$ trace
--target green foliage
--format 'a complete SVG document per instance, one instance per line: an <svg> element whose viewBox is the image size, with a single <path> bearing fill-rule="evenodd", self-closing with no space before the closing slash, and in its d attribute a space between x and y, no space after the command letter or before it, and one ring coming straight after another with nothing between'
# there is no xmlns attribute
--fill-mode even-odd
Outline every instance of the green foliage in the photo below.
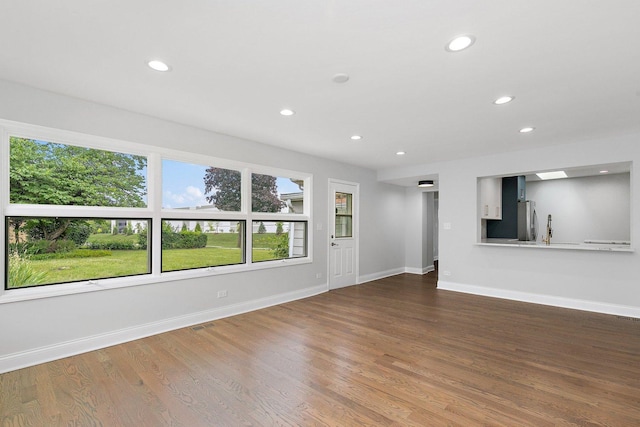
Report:
<svg viewBox="0 0 640 427"><path fill-rule="evenodd" d="M214 193L206 197L207 201L211 203L217 208L222 211L240 211L241 197L241 172L220 168L210 167L206 169L204 180L205 186L205 194ZM252 212L279 212L285 203L279 199L277 188L276 177L268 175L256 174L252 174L251 180L252 190Z"/></svg>
<svg viewBox="0 0 640 427"><path fill-rule="evenodd" d="M8 275L8 288L15 288L33 285L36 285L44 283L46 272L35 270L27 255L23 254L22 255L15 251L9 253L8 262L9 262Z"/></svg>
<svg viewBox="0 0 640 427"><path fill-rule="evenodd" d="M181 232L185 232L189 230L188 229L186 222L183 222L181 229Z"/></svg>
<svg viewBox="0 0 640 427"><path fill-rule="evenodd" d="M281 222L277 222L276 225L276 235L281 235L283 232L283 223Z"/></svg>
<svg viewBox="0 0 640 427"><path fill-rule="evenodd" d="M144 176L138 173L146 167L146 157L61 144L10 137L10 202L18 204L36 204L129 207L145 207L144 197L146 193L146 181ZM30 236L36 239L56 240L65 237L65 233L72 221L68 219L48 218L30 221L27 225Z"/></svg>
<svg viewBox="0 0 640 427"><path fill-rule="evenodd" d="M162 249L185 249L202 248L206 247L207 241L207 236L204 234L191 231L182 231L179 233L163 234L162 239Z"/></svg>
<svg viewBox="0 0 640 427"><path fill-rule="evenodd" d="M107 250L83 249L77 249L70 252L64 253L46 253L32 256L31 259L34 260L62 259L85 258L95 258L100 257L111 256L111 251Z"/></svg>
<svg viewBox="0 0 640 427"><path fill-rule="evenodd" d="M279 212L281 208L286 204L283 201L279 199L277 188L276 177L270 175L252 174L252 212Z"/></svg>
<svg viewBox="0 0 640 427"><path fill-rule="evenodd" d="M36 240L27 242L15 243L10 244L9 247L10 251L18 253L19 252L27 256L31 256L43 254L56 253L62 253L60 254L68 253L76 249L75 243L69 240L64 240L50 241L42 239L43 240Z"/></svg>
<svg viewBox="0 0 640 427"><path fill-rule="evenodd" d="M258 230L258 234L265 234L266 232L266 228L263 222L261 221L259 224Z"/></svg>
<svg viewBox="0 0 640 427"><path fill-rule="evenodd" d="M146 166L146 157L61 144L10 137L10 198L12 203L131 207L145 207L143 197L146 192L145 177L139 174Z"/></svg>
<svg viewBox="0 0 640 427"><path fill-rule="evenodd" d="M92 219L87 222L91 228L91 233L94 234L110 233L111 227L111 221L104 219Z"/></svg>
<svg viewBox="0 0 640 427"><path fill-rule="evenodd" d="M240 211L241 195L241 173L238 171L212 167L206 169L204 178L205 188L205 194L214 193L206 197L206 200L217 208L222 211L231 211L235 212Z"/></svg>
<svg viewBox="0 0 640 427"><path fill-rule="evenodd" d="M185 249L202 248L207 247L208 235L200 232L184 230L185 227L183 225L183 231L176 232L167 221L162 221L162 249ZM137 235L138 241L138 247L141 249L147 249L147 235L146 231Z"/></svg>
<svg viewBox="0 0 640 427"><path fill-rule="evenodd" d="M197 222L195 228L194 227L194 232L198 233L202 233L202 229L199 222Z"/></svg>
<svg viewBox="0 0 640 427"><path fill-rule="evenodd" d="M64 234L66 238L72 241L78 246L82 246L88 239L92 232L92 228L87 221L76 221L71 222Z"/></svg>
<svg viewBox="0 0 640 427"><path fill-rule="evenodd" d="M139 249L139 246L135 242L127 241L115 240L110 241L96 242L88 242L86 246L87 249L96 250L132 250Z"/></svg>
<svg viewBox="0 0 640 427"><path fill-rule="evenodd" d="M280 259L289 258L290 254L289 253L289 242L288 233L284 233L280 234L276 234L274 237L275 243L275 247L272 251L273 255L275 259Z"/></svg>

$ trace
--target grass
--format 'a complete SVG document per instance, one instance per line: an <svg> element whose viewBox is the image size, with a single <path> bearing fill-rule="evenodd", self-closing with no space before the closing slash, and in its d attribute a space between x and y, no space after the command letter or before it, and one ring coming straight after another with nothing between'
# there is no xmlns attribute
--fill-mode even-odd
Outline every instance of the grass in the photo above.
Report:
<svg viewBox="0 0 640 427"><path fill-rule="evenodd" d="M29 260L29 264L34 274L41 278L39 285L52 284L104 278L130 276L149 273L148 253L144 250L132 250L124 251L112 250L108 256L85 258L64 258L39 260L35 259ZM221 234L207 234L209 243L216 243L205 248L193 249L174 249L162 251L162 271L171 271L220 265L240 264L242 260L242 252L236 247L238 235L234 233ZM252 257L254 261L265 261L274 259L272 249L268 246L270 242L270 234L254 235L254 245L265 245L253 249ZM115 237L125 239L138 238L134 236L114 236L106 234L103 235L92 235L89 241L97 241L111 239ZM23 285L30 286L36 284L31 282Z"/></svg>

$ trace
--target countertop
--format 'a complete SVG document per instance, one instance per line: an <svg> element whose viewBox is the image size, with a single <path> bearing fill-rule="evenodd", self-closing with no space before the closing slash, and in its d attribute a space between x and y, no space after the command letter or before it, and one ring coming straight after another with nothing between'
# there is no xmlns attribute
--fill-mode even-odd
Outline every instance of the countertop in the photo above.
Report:
<svg viewBox="0 0 640 427"><path fill-rule="evenodd" d="M595 251L606 251L629 252L635 252L629 242L613 241L598 241L572 242L554 242L553 239L549 245L540 241L520 241L516 239L506 239L488 238L476 244L483 246L528 247L526 248L544 249L586 250Z"/></svg>

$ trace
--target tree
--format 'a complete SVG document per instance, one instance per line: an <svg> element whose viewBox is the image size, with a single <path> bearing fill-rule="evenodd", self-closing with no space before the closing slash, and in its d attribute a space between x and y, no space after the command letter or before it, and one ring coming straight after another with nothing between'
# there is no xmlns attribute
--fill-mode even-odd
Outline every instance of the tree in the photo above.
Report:
<svg viewBox="0 0 640 427"><path fill-rule="evenodd" d="M266 228L263 222L261 221L260 221L258 229L258 234L265 234L266 232Z"/></svg>
<svg viewBox="0 0 640 427"><path fill-rule="evenodd" d="M213 192L213 194L206 196L206 200L217 208L222 211L240 211L241 195L241 173L238 171L212 167L206 169L204 178L205 188L205 195Z"/></svg>
<svg viewBox="0 0 640 427"><path fill-rule="evenodd" d="M276 230L275 234L277 235L281 235L283 232L283 223L280 221L276 223Z"/></svg>
<svg viewBox="0 0 640 427"><path fill-rule="evenodd" d="M146 157L75 146L10 137L10 202L20 204L39 204L126 207L145 207L146 178L140 173L146 166ZM29 220L30 235L38 235L47 240L56 240L63 237L70 224L68 219Z"/></svg>
<svg viewBox="0 0 640 427"><path fill-rule="evenodd" d="M252 212L279 212L280 210L285 204L279 197L277 189L276 177L268 175L256 174L252 174Z"/></svg>
<svg viewBox="0 0 640 427"><path fill-rule="evenodd" d="M220 210L225 211L241 211L241 172L220 168L210 167L206 169L204 178L205 188L205 194L213 193L210 195L206 196L206 200ZM284 205L283 201L279 199L277 188L276 177L268 175L256 174L252 174L252 212L279 212Z"/></svg>

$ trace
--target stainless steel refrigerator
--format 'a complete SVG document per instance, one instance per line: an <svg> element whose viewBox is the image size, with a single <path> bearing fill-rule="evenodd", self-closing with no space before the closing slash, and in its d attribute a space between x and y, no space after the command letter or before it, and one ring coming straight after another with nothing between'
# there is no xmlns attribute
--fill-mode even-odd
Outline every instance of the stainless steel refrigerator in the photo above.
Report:
<svg viewBox="0 0 640 427"><path fill-rule="evenodd" d="M518 201L517 206L518 206L517 215L518 236L518 240L523 241L535 241L537 238L537 233L538 225L537 216L535 208L535 202L528 200L526 201Z"/></svg>

